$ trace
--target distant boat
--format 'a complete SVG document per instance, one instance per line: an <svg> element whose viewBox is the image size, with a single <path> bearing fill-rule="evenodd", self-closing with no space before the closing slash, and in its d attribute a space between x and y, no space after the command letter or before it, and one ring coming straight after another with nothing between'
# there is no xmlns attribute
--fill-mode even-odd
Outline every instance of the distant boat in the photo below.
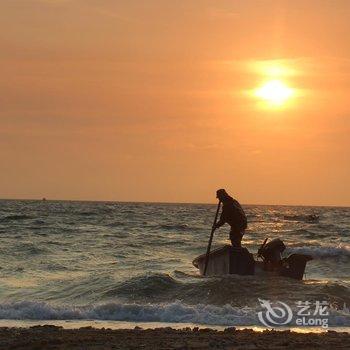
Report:
<svg viewBox="0 0 350 350"><path fill-rule="evenodd" d="M44 197L43 196L42 201L46 201L46 198Z"/></svg>

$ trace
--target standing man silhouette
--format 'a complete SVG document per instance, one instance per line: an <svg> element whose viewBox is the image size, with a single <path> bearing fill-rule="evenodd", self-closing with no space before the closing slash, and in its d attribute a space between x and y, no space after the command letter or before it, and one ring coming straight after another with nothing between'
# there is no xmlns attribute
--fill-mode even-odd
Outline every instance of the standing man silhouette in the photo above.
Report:
<svg viewBox="0 0 350 350"><path fill-rule="evenodd" d="M215 228L216 229L222 226L227 222L231 227L230 236L231 243L233 247L241 247L241 241L245 231L247 227L247 219L243 209L238 201L229 196L225 189L219 189L216 193L218 199L223 203L223 207L221 215L219 221L216 223Z"/></svg>

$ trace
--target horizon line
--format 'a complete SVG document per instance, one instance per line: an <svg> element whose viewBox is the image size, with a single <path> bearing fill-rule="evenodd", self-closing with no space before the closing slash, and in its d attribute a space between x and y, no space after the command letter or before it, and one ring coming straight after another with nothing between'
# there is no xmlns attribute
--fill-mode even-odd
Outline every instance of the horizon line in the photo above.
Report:
<svg viewBox="0 0 350 350"><path fill-rule="evenodd" d="M216 202L183 202L161 201L141 201L137 200L132 201L118 200L103 200L81 199L49 199L45 197L40 198L42 199L36 198L0 198L0 201L50 201L55 202L53 201L62 202L99 202L104 203L108 202L113 203L127 203L150 204L174 204L205 205L213 205L218 203ZM278 204L246 203L242 203L243 205L248 206L281 206L304 207L323 207L346 208L350 208L350 205L323 205L317 204L319 205L307 204Z"/></svg>

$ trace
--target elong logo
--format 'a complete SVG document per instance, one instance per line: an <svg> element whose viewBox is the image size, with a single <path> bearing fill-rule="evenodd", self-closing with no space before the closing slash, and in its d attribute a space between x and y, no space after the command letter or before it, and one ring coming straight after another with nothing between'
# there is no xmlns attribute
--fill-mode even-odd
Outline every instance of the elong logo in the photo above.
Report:
<svg viewBox="0 0 350 350"><path fill-rule="evenodd" d="M329 305L327 301L316 301L312 303L308 301L298 301L295 306L299 309L296 313L295 324L297 326L320 326L323 328L328 328L328 316L329 314L328 309ZM258 299L261 306L266 310L258 312L258 317L260 322L267 327L284 326L290 324L293 318L293 312L290 306L283 302L277 301L273 303L268 300ZM314 306L313 313L310 305ZM317 316L319 317L312 317Z"/></svg>

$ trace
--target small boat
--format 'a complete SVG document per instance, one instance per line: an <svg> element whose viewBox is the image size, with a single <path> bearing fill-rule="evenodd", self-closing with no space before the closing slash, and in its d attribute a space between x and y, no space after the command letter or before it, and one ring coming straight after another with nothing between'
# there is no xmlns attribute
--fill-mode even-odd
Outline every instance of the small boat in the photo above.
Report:
<svg viewBox="0 0 350 350"><path fill-rule="evenodd" d="M258 250L257 257L262 260L255 259L252 253L249 252L247 248L237 248L227 245L214 250L209 255L209 260L205 276L223 275L232 274L266 276L271 275L288 277L299 280L303 279L304 274L307 262L313 259L310 255L300 254L292 254L285 258L282 258L282 253L286 248L283 242L279 239L275 239L267 243L267 238ZM201 275L204 275L205 264L206 258L206 254L202 254L193 260L193 265L198 268Z"/></svg>

